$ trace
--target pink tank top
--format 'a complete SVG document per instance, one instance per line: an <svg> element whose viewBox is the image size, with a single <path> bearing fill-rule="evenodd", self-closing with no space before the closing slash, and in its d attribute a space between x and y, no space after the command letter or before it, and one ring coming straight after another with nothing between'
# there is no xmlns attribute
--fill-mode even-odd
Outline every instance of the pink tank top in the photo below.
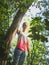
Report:
<svg viewBox="0 0 49 65"><path fill-rule="evenodd" d="M25 39L23 35L20 35L18 38L18 42L16 48L18 48L22 50L22 51L26 51L27 49L27 44L28 42L26 37Z"/></svg>

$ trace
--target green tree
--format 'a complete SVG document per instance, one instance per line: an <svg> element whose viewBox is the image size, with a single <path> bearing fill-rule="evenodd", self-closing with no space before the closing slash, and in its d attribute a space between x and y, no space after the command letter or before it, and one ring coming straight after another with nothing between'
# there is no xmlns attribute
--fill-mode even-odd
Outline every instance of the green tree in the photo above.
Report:
<svg viewBox="0 0 49 65"><path fill-rule="evenodd" d="M31 65L33 64L33 65L48 65L49 63L48 60L49 60L49 58L48 59L47 58L45 58L45 55L47 55L49 52L46 52L46 46L45 46L45 42L48 42L48 38L46 38L46 36L49 36L49 12L48 11L49 11L49 1L48 0L41 0L39 1L37 0L36 2L34 2L34 4L37 8L39 8L41 12L40 13L37 13L36 18L33 18L30 24L31 27L30 32L32 32L32 34L31 35L29 35L32 39L33 42L32 42L33 46L32 45L31 58L30 59L32 59L32 61L31 61ZM42 51L43 50L44 52L39 53L39 50ZM40 45L40 42L43 43ZM40 46L42 47L40 48ZM44 51L43 49L45 49ZM41 54L41 56L39 56ZM39 47L38 47L39 44ZM38 53L37 50L38 50ZM40 42L39 41L40 40ZM43 49L42 48L43 47ZM35 48L37 48L35 49ZM38 55L36 56L36 55ZM36 42L37 41L37 42ZM39 42L39 43L38 42ZM44 44L44 45L43 44ZM41 46L42 45L42 46ZM39 49L38 49L39 48ZM41 50L42 49L42 50ZM36 52L37 52L37 53ZM43 55L44 55L44 56ZM38 56L39 56L39 57ZM32 58L33 58L33 59ZM40 58L40 59L39 58ZM39 59L39 60L38 59ZM42 60L42 61L41 61Z"/></svg>
<svg viewBox="0 0 49 65"><path fill-rule="evenodd" d="M45 30L46 30L45 26L45 22L40 19L42 18L38 17L35 17L35 19L34 17L30 23L30 28L29 32L30 32L32 33L28 36L31 37L32 44L32 48L31 52L30 61L31 65L40 65L38 64L43 65L47 65L47 61L46 60L45 55L47 52L46 51L46 47L44 43L45 42L47 42L48 41L46 37L45 38L46 35ZM29 64L28 63L28 65L29 65Z"/></svg>
<svg viewBox="0 0 49 65"><path fill-rule="evenodd" d="M29 7L31 5L34 0L18 0L16 1L16 0L2 0L0 1L0 14L1 16L0 16L0 39L2 39L0 40L0 49L1 49L1 59L0 59L1 60L0 63L1 65L3 65L3 64L6 65L7 64L7 57L8 57L9 49L10 49L10 44L13 37L13 35L15 31L18 28L20 22L21 22L23 16ZM12 14L15 12L15 14L14 14L15 16L13 17L13 20L10 19L12 18ZM11 22L11 25L8 24ZM15 11L16 11L16 12ZM12 21L12 22L11 21ZM2 40L2 41L1 41Z"/></svg>

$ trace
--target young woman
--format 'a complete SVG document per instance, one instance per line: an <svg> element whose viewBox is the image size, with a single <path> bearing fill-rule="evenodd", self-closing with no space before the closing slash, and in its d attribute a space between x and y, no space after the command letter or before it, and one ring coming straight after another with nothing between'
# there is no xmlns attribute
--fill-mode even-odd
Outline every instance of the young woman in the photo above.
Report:
<svg viewBox="0 0 49 65"><path fill-rule="evenodd" d="M27 37L25 33L25 32L27 28L27 23L25 21L22 26L23 32L22 30L22 34L19 30L17 30L18 36L18 40L17 45L14 52L14 65L23 65L25 58L25 53L26 49L28 52L28 56L30 54L29 50L29 46Z"/></svg>

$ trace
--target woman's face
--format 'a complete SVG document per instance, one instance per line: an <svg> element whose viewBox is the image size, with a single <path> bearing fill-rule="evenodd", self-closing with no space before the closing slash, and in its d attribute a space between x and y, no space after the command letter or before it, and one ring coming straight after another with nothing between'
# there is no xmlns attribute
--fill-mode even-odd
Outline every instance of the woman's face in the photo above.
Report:
<svg viewBox="0 0 49 65"><path fill-rule="evenodd" d="M24 31L27 27L27 24L24 24L23 27Z"/></svg>

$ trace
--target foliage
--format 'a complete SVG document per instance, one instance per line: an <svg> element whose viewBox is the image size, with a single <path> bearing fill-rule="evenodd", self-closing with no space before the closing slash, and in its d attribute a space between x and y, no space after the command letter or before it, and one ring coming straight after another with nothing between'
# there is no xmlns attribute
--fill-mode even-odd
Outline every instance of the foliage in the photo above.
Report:
<svg viewBox="0 0 49 65"><path fill-rule="evenodd" d="M6 36L6 33L10 26L9 23L13 20L10 18L14 17L13 18L15 17L11 15L15 12L16 8L15 5L15 1L13 0L0 0L0 59L2 59L5 53L5 48L4 39L3 41L5 34ZM14 13L14 15L15 15L15 14Z"/></svg>
<svg viewBox="0 0 49 65"><path fill-rule="evenodd" d="M39 16L45 19L49 19L49 1L47 0L39 0L41 1L37 1L37 5L36 5L41 11L39 14ZM40 16L41 13L42 16Z"/></svg>
<svg viewBox="0 0 49 65"><path fill-rule="evenodd" d="M47 64L46 61L44 54L45 55L46 54L46 50L45 45L44 46L40 40L39 41L35 40L33 40L32 48L30 57L29 60L30 58L29 64L26 65L35 65L44 64L42 65L46 64L45 65Z"/></svg>
<svg viewBox="0 0 49 65"><path fill-rule="evenodd" d="M45 30L46 30L45 26L45 22L43 21L42 20L40 17L35 17L35 19L34 17L30 23L30 28L29 32L30 32L32 33L28 36L31 37L32 45L32 47L30 59L30 63L28 65L31 63L31 65L39 65L39 64L43 65L47 65L46 59L45 56L47 52L46 51L46 47L44 43L44 42L48 42L48 39L47 41Z"/></svg>
<svg viewBox="0 0 49 65"><path fill-rule="evenodd" d="M30 24L30 30L28 31L32 31L32 34L29 36L32 37L32 40L41 40L42 42L47 41L48 41L46 37L44 36L46 35L45 30L45 25L44 21L42 21L40 20L42 19L37 17L33 19Z"/></svg>
<svg viewBox="0 0 49 65"><path fill-rule="evenodd" d="M1 0L0 3L0 34L1 36L6 35L6 33L10 26L13 20L15 15L16 15L17 11L20 10L22 12L26 12L27 9L31 4L34 0L28 0L30 1L26 0L21 0L23 1L19 0Z"/></svg>
<svg viewBox="0 0 49 65"><path fill-rule="evenodd" d="M10 21L12 13L16 10L15 3L15 1L13 0L12 1L8 0L4 0L0 1L0 35L5 34L9 27L9 22L10 24L11 20ZM10 6L10 7L9 8L9 6Z"/></svg>
<svg viewBox="0 0 49 65"><path fill-rule="evenodd" d="M28 5L31 5L34 0L17 0L16 3L17 9L18 7L21 11L22 12L26 12L28 7L30 6Z"/></svg>
<svg viewBox="0 0 49 65"><path fill-rule="evenodd" d="M17 12L17 9L20 9L22 13L23 12L27 12L26 11L29 6L29 4L30 6L33 1L34 0L31 0L27 1L29 0L21 0L23 1L19 0L1 0L0 3L0 36L3 32L3 35L7 30L9 27L9 23L11 22L11 18L15 18L11 16L16 10ZM15 14L14 13L14 15L15 15ZM4 31L5 31L5 32L4 33Z"/></svg>

